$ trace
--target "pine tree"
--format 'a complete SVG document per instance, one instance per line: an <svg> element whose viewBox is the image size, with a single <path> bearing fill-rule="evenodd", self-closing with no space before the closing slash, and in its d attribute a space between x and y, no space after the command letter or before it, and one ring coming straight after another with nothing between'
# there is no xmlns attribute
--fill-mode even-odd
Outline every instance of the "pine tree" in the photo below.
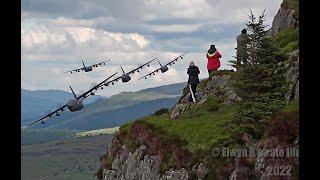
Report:
<svg viewBox="0 0 320 180"><path fill-rule="evenodd" d="M267 25L264 25L265 20L265 16L264 12L256 19L252 12L246 24L247 26L249 39L247 46L247 60L240 64L236 64L235 60L232 65L238 69L233 76L234 86L238 94L243 100L239 111L234 122L237 128L236 131L245 132L250 134L256 138L260 138L266 125L266 123L272 112L279 110L284 105L285 83L283 62L282 64L276 54L280 51L274 45L266 30Z"/></svg>

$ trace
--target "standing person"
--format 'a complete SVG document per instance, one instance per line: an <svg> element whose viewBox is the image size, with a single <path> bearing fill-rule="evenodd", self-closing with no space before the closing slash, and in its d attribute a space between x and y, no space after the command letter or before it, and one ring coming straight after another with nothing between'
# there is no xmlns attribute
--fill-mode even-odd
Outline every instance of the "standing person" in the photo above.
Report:
<svg viewBox="0 0 320 180"><path fill-rule="evenodd" d="M189 66L187 72L188 76L189 74L188 83L188 87L190 84L191 88L191 89L193 93L195 99L196 97L196 93L197 85L200 83L198 75L200 74L200 70L199 69L194 63L194 61L190 61ZM190 95L189 100L191 103L193 100L191 93L190 91Z"/></svg>
<svg viewBox="0 0 320 180"><path fill-rule="evenodd" d="M211 72L216 71L221 65L219 58L221 58L222 57L220 53L219 53L215 47L215 45L211 45L209 51L208 49L207 56L208 62L207 67L209 75L210 77Z"/></svg>
<svg viewBox="0 0 320 180"><path fill-rule="evenodd" d="M236 37L237 44L237 48L235 49L237 49L236 53L237 59L237 65L239 65L243 63L246 63L247 61L247 48L248 38L247 31L248 30L244 29L240 32L242 33Z"/></svg>

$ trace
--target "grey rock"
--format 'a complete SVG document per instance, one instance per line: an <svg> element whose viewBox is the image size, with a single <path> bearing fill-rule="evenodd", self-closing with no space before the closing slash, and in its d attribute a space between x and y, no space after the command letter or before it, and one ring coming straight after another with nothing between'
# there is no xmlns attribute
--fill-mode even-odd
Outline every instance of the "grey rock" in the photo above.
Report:
<svg viewBox="0 0 320 180"><path fill-rule="evenodd" d="M188 171L183 168L182 169L176 170L172 170L166 171L164 175L162 176L160 180L188 180L189 178Z"/></svg>
<svg viewBox="0 0 320 180"><path fill-rule="evenodd" d="M159 158L158 156L153 156L146 154L146 145L142 145L132 153L130 153L127 148L124 148L121 153L119 153L112 163L112 169L104 169L104 180L151 180L149 179L155 180L159 180L160 178L159 170L158 166Z"/></svg>
<svg viewBox="0 0 320 180"><path fill-rule="evenodd" d="M197 106L202 104L206 102L210 96L216 96L223 100L224 104L229 106L234 104L239 101L243 101L242 100L234 91L231 85L231 79L230 75L224 75L220 76L216 75L218 76L213 76L209 79L208 79L204 88L202 89L198 89L197 97L197 101L195 104L188 101L189 95L189 93L185 95L181 98L180 102L178 103L171 109L170 114L170 118L172 119L176 119L183 112L190 107Z"/></svg>
<svg viewBox="0 0 320 180"><path fill-rule="evenodd" d="M294 100L298 100L299 98L299 50L294 50L290 55L288 61L288 69L285 76L286 76L286 80L288 83L288 90L285 96L287 102Z"/></svg>
<svg viewBox="0 0 320 180"><path fill-rule="evenodd" d="M191 105L190 104L189 102L187 103L179 103L174 106L171 111L170 116L171 119L175 119L176 118Z"/></svg>
<svg viewBox="0 0 320 180"><path fill-rule="evenodd" d="M288 8L288 6L283 3L282 3L280 8L277 13L272 23L271 33L273 36L275 35L282 30L286 29L287 28L293 28L298 26L298 19L295 14L295 11L292 9Z"/></svg>
<svg viewBox="0 0 320 180"><path fill-rule="evenodd" d="M204 178L208 173L209 171L207 167L204 163L200 163L197 169L197 174L196 172L198 180L200 180L204 179Z"/></svg>

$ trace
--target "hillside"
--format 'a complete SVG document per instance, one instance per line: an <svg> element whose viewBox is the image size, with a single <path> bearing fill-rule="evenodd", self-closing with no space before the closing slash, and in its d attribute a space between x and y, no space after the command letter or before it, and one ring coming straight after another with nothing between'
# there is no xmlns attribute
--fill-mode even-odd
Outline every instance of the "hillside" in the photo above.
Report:
<svg viewBox="0 0 320 180"><path fill-rule="evenodd" d="M21 89L21 121L22 123L31 121L35 119L37 117L58 107L58 105L65 104L68 100L73 98L73 97L72 93L60 90L42 90L32 91L24 89ZM91 96L83 102L86 104L90 104L99 99L104 98L103 96L95 95L96 96Z"/></svg>
<svg viewBox="0 0 320 180"><path fill-rule="evenodd" d="M59 129L82 130L89 130L105 128L116 127L140 117L151 114L156 110L165 107L169 108L175 104L178 99L177 97L175 98L165 98L149 101L145 101L121 108L113 109L114 108L108 109L108 106L101 105L99 109L95 107L94 108L95 104L91 104L87 106L82 110L78 112L65 112L63 116L57 117L52 118L44 124L39 124L32 127L33 128ZM106 107L107 111L103 108Z"/></svg>
<svg viewBox="0 0 320 180"><path fill-rule="evenodd" d="M112 127L114 127L135 119L152 113L158 109L163 108L169 108L175 104L178 98L177 92L180 92L185 87L185 83L179 83L146 89L136 92L124 92L114 95L109 98L101 98L92 103L85 106L83 110L76 112L64 112L63 116L51 118L45 125L37 125L31 128L67 129L76 130L88 130ZM108 120L104 119L108 116Z"/></svg>
<svg viewBox="0 0 320 180"><path fill-rule="evenodd" d="M153 179L157 180L214 179L231 179L235 180L254 179L298 179L299 173L298 151L299 146L299 37L298 16L294 9L298 7L296 1L284 1L274 19L271 38L268 30L264 30L262 22L263 15L259 16L258 23L253 22L247 26L251 31L249 42L252 47L248 48L250 62L237 66L236 72L224 70L215 72L206 79L201 81L198 87L199 96L196 103L188 102L189 92L188 88L183 89L178 102L166 113L146 116L121 126L106 153L99 158L101 166L97 173L97 178L101 180L108 180L125 179L129 180L140 179L144 180ZM273 170L283 166L288 169L285 174ZM275 148L287 154L275 156ZM288 154L288 148L296 152L292 154Z"/></svg>

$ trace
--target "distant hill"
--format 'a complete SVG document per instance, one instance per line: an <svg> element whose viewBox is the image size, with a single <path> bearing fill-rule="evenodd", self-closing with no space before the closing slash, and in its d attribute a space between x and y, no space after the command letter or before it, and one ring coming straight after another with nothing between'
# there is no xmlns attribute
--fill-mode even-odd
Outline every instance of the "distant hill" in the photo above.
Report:
<svg viewBox="0 0 320 180"><path fill-rule="evenodd" d="M105 128L115 127L136 119L153 113L157 110L164 107L169 108L173 106L177 101L179 97L173 98L165 98L141 102L137 103L133 103L132 105L114 109L103 105L109 102L104 103L98 102L87 105L83 110L76 112L64 112L62 116L52 118L45 123L47 124L38 124L32 127L35 128L59 129L80 130L91 130Z"/></svg>
<svg viewBox="0 0 320 180"><path fill-rule="evenodd" d="M82 130L89 130L103 128L107 128L117 126L134 119L152 113L158 109L165 107L168 108L175 104L181 91L185 87L185 83L179 83L177 84L173 84L146 89L136 92L124 92L114 95L109 98L96 98L94 102L86 105L84 109L78 112L64 112L62 116L53 118L44 125L35 126L35 128L63 129ZM26 103L32 104L38 100L39 98L30 99L32 100ZM42 111L39 115L34 117L33 120L41 116L46 111ZM39 104L43 103L42 106L48 106L49 102L45 104L41 100ZM52 110L56 108L55 106L51 106L48 110ZM48 91L47 98L53 96ZM68 98L62 98L64 102L68 100ZM24 121L23 124L24 125L31 121ZM68 97L72 98L72 94L70 92ZM25 102L22 106L26 105ZM29 109L34 110L34 108ZM32 106L37 108L36 106Z"/></svg>
<svg viewBox="0 0 320 180"><path fill-rule="evenodd" d="M167 85L157 87L153 88L150 88L139 91L140 92L151 92L163 94L172 95L176 95L180 96L183 89L187 84L185 82L183 83L179 83Z"/></svg>
<svg viewBox="0 0 320 180"><path fill-rule="evenodd" d="M65 104L68 100L73 98L73 97L72 93L61 90L38 90L34 91L23 89L21 89L21 119L22 123L25 122L34 120L35 118L55 109L59 105ZM97 95L96 96L92 96L88 98L84 101L85 104L89 104L99 99L104 99L105 97Z"/></svg>

